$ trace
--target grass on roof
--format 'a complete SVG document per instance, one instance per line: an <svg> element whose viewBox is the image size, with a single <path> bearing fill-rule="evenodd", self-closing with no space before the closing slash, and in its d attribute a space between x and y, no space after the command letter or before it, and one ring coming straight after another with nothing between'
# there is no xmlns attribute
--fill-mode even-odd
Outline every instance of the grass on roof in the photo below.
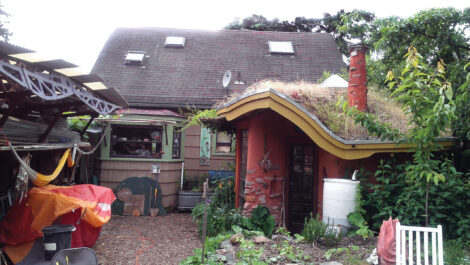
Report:
<svg viewBox="0 0 470 265"><path fill-rule="evenodd" d="M369 135L366 129L359 125L355 125L353 120L344 114L341 107L337 106L338 98L343 97L346 101L347 97L347 88L322 88L315 84L301 81L290 83L272 80L263 80L252 85L241 94L233 94L224 100L217 103L216 106L221 106L246 94L270 88L287 96L294 100L306 108L310 112L317 116L322 123L334 133L343 139L352 140L361 140L376 139L376 137ZM380 121L388 124L404 133L409 129L408 120L406 116L403 112L400 105L377 91L373 90L368 90L368 112L378 117Z"/></svg>

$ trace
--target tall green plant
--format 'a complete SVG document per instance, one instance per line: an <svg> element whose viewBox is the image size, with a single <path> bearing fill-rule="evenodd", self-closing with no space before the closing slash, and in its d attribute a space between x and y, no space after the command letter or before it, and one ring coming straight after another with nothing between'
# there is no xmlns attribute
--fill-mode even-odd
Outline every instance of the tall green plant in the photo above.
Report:
<svg viewBox="0 0 470 265"><path fill-rule="evenodd" d="M411 182L425 187L425 202L423 208L426 226L429 224L429 191L431 181L436 185L440 182L444 182L445 178L440 169L442 161L436 158L434 152L443 148L437 139L445 133L449 132L452 124L456 117L456 108L453 91L450 83L445 80L445 66L442 60L438 62L435 69L428 67L423 61L422 57L415 48L411 46L406 54L405 67L398 78L390 70L387 76L390 88L394 90L392 96L402 103L402 109L409 118L408 122L411 128L406 134L402 134L381 123L377 118L369 114L360 112L355 107L348 109L347 114L353 117L356 123L363 125L369 132L383 138L413 144L413 160L406 168L406 175Z"/></svg>
<svg viewBox="0 0 470 265"><path fill-rule="evenodd" d="M424 225L426 221L422 218L425 202L426 186L412 181L408 178L406 169L410 162L403 163L393 157L386 160L382 160L375 174L374 182L369 179L368 172L362 172L360 188L362 195L361 203L366 211L364 217L374 230L378 231L383 221L392 216L398 218L403 225ZM448 157L451 155L443 153L438 158L442 163L438 171L446 176L446 182L439 185L430 185L429 190L429 197L433 199L429 200L429 225L434 226L439 224L443 225L444 234L447 239L455 239L460 238L463 242L470 241L470 182L468 178L456 171Z"/></svg>
<svg viewBox="0 0 470 265"><path fill-rule="evenodd" d="M232 230L231 229L232 225L240 225L242 220L242 216L238 209L234 207L235 203L235 196L233 180L231 179L226 179L215 189L214 194L209 201L207 208L207 236L214 236L220 233ZM204 202L197 204L192 211L192 218L198 222L198 232L200 236L202 233L204 210Z"/></svg>

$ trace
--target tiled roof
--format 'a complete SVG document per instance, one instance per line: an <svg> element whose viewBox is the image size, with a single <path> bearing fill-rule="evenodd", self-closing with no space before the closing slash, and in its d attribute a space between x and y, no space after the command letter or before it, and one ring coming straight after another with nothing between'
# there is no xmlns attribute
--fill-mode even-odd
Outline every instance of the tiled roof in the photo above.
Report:
<svg viewBox="0 0 470 265"><path fill-rule="evenodd" d="M324 71L339 72L345 65L332 36L325 33L301 33L224 30L211 31L207 30L192 30L153 28L119 28L109 37L94 66L92 72L98 74L103 78L106 85L117 89L132 107L163 108L172 108L183 107L189 104L201 108L209 108L215 101L233 91L240 91L257 81L268 79L275 79L287 82L303 80L315 83ZM295 55L277 54L270 54L267 41L291 41L294 47ZM146 57L143 65L125 65L124 60L128 51L144 51ZM185 38L185 48L165 47L166 36L180 36ZM228 69L233 73L230 84L226 90L222 84L222 77ZM237 84L233 81L242 81Z"/></svg>

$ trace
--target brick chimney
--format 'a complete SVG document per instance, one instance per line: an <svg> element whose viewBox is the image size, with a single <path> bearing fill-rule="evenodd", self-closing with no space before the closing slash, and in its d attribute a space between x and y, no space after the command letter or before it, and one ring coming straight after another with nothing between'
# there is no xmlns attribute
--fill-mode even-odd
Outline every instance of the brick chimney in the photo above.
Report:
<svg viewBox="0 0 470 265"><path fill-rule="evenodd" d="M358 110L363 111L367 111L367 75L365 55L367 48L364 44L355 44L348 47L350 54L349 78L348 89L348 102L350 106L356 106Z"/></svg>

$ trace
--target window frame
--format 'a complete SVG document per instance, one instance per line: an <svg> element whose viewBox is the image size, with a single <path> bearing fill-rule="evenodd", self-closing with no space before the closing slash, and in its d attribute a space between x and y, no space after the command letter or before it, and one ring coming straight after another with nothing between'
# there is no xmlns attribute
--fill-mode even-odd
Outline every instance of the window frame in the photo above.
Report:
<svg viewBox="0 0 470 265"><path fill-rule="evenodd" d="M222 156L226 155L230 156L234 156L236 152L234 144L236 143L236 137L234 133L229 133L222 131L217 131L212 134L212 141L211 139L212 145L212 154L218 156ZM230 146L230 152L217 152L218 142L217 143L218 136L217 138L218 133L225 133L231 135L231 139L230 144L224 144L221 146Z"/></svg>
<svg viewBox="0 0 470 265"><path fill-rule="evenodd" d="M111 129L109 134L110 138L109 147L109 153L108 157L111 159L151 159L155 160L162 159L162 157L164 146L163 139L164 127L160 125L140 125L118 124L111 124ZM142 140L130 140L125 137L120 137L116 134L113 134L113 130L118 128L127 128L152 130L161 132L159 138L152 142L151 135L150 135ZM134 144L135 146L139 145L150 146L150 148L145 148L149 150L150 155L146 156L141 155L137 154L130 154L126 155L120 154L113 154L114 145L120 143L122 146ZM156 152L153 155L152 153L155 143Z"/></svg>
<svg viewBox="0 0 470 265"><path fill-rule="evenodd" d="M183 134L182 129L183 128L174 126L173 129L172 136L171 155L171 159L181 159L182 153L182 136ZM176 133L178 136L178 155L176 158L174 154L175 152L175 137Z"/></svg>

